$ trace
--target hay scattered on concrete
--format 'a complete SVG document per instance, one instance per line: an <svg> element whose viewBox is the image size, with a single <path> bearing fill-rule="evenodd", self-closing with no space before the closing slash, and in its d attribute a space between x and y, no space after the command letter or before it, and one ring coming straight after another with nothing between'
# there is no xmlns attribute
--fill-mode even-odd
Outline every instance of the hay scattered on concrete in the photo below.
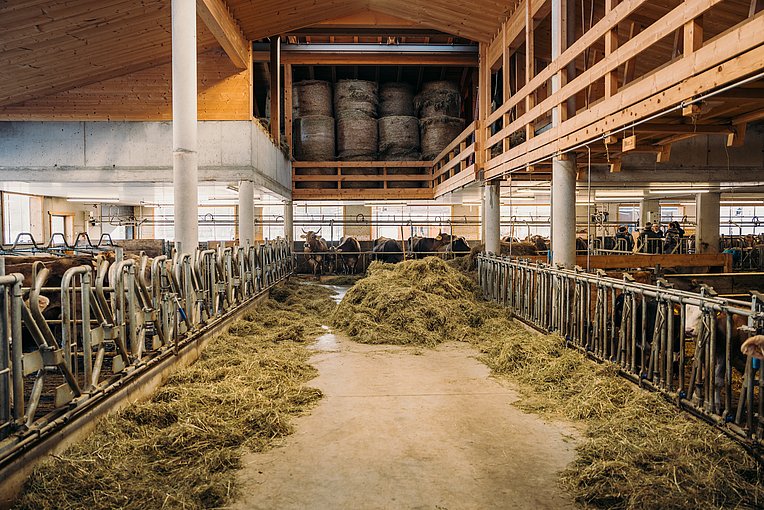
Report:
<svg viewBox="0 0 764 510"><path fill-rule="evenodd" d="M720 432L680 412L659 395L641 390L617 376L615 366L595 364L577 351L565 348L559 337L533 335L519 325L500 320L488 319L484 326L486 334L478 346L484 353L483 359L495 372L508 375L520 384L524 398L519 405L527 411L561 416L574 421L584 421L586 439L577 447L578 457L562 474L562 485L573 494L578 503L589 508L643 509L690 508L755 508L764 502L762 475L755 461L740 447Z"/></svg>
<svg viewBox="0 0 764 510"><path fill-rule="evenodd" d="M407 261L394 265L374 262L369 266L366 277L356 283L347 293L333 315L333 325L343 330L355 341L372 344L409 344L433 346L448 340L464 341L482 322L481 306L475 298L478 288L472 280L449 266L440 258L428 257L423 259Z"/></svg>
<svg viewBox="0 0 764 510"><path fill-rule="evenodd" d="M581 505L588 508L643 509L700 508L761 508L764 501L764 484L756 462L740 447L717 430L682 413L658 394L649 393L618 377L614 365L594 363L576 350L566 348L559 336L534 334L509 318L506 309L481 300L472 281L441 260L431 257L394 265L372 264L367 277L350 289L334 315L334 323L357 341L367 343L413 344L432 346L447 340L465 340L473 342L482 352L482 359L497 374L507 376L518 385L523 398L517 405L526 411L565 418L583 426L585 438L578 446L578 458L562 474L561 483Z"/></svg>
<svg viewBox="0 0 764 510"><path fill-rule="evenodd" d="M222 506L236 495L235 470L240 468L243 450L263 451L292 431L291 418L311 407L321 396L321 391L304 385L317 374L308 363L309 351L300 345L320 333L321 320L334 306L325 288L294 284L274 289L273 297L232 328L231 332L210 342L198 362L175 373L150 400L132 405L100 422L93 434L61 455L42 464L35 469L18 504L21 509L80 509L212 508Z"/></svg>

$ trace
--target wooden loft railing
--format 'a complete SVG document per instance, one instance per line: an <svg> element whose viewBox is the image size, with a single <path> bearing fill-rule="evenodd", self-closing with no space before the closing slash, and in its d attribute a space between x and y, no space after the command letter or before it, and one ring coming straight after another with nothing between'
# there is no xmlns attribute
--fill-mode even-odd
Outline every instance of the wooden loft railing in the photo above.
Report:
<svg viewBox="0 0 764 510"><path fill-rule="evenodd" d="M644 149L646 143L651 151L668 156L671 142L696 134L682 128L696 123L701 107L690 103L694 98L761 72L764 68L764 14L752 7L721 0L684 0L665 13L666 4L657 0L605 0L604 16L544 68L536 73L534 26L550 11L543 7L550 1L524 0L487 49L487 66L481 62L481 74L492 67L508 69L513 61L524 77L523 86L512 87L505 72L503 103L481 123L486 179L496 178L508 172L528 168L557 154L577 148L586 152L585 143L608 155L606 162L617 163L620 154L634 148ZM734 135L744 132L746 122L764 118L760 103L716 122ZM631 16L643 18L646 12L659 13L637 34ZM661 122L661 128L651 131L649 122L631 130L633 125L656 115L666 115L650 122ZM710 132L710 126L701 115L697 134ZM579 72L568 80L567 69L577 64ZM563 85L556 91L553 87L553 78ZM550 124L553 114L561 120L555 125ZM713 28L703 35L704 22ZM630 33L624 43L624 32ZM635 67L641 76L635 77Z"/></svg>
<svg viewBox="0 0 764 510"><path fill-rule="evenodd" d="M475 180L475 125L474 121L460 134L432 161L361 161L347 162L331 161L309 162L305 161L293 162L293 198L301 200L405 199L431 199L469 184Z"/></svg>
<svg viewBox="0 0 764 510"><path fill-rule="evenodd" d="M432 161L356 161L350 162L332 161L310 162L293 162L293 198L307 200L316 199L383 199L387 198L404 199L423 199L432 198Z"/></svg>
<svg viewBox="0 0 764 510"><path fill-rule="evenodd" d="M433 161L434 198L446 193L460 188L475 181L475 130L476 124L474 121L446 147Z"/></svg>

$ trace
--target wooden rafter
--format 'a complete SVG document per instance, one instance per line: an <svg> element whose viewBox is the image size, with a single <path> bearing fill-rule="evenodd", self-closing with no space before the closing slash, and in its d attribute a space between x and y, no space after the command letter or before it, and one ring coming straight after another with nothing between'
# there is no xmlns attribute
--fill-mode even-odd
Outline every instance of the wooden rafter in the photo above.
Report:
<svg viewBox="0 0 764 510"><path fill-rule="evenodd" d="M197 13L237 68L244 69L248 67L248 60L249 56L248 43L245 39L238 24L229 11L227 6L223 0L197 0Z"/></svg>

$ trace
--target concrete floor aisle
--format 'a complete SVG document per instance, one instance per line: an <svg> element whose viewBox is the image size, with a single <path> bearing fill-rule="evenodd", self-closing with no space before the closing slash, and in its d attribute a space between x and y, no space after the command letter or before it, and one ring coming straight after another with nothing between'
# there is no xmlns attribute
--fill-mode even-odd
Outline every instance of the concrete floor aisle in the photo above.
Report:
<svg viewBox="0 0 764 510"><path fill-rule="evenodd" d="M573 502L557 487L557 474L575 457L572 426L547 422L534 415L524 414L510 404L518 398L514 390L490 377L488 368L474 358L477 352L466 344L446 344L434 350L362 345L328 334L318 340L312 362L321 373L312 383L326 394L312 413L295 421L296 433L286 439L283 445L263 454L247 454L240 476L242 496L233 507L239 509L506 509L573 508Z"/></svg>

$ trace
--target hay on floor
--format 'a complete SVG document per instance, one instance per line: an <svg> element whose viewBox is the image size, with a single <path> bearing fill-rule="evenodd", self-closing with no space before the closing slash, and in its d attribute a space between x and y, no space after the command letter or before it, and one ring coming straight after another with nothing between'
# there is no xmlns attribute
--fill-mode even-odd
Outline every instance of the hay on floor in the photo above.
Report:
<svg viewBox="0 0 764 510"><path fill-rule="evenodd" d="M451 267L439 258L429 257L423 259L406 261L395 265L373 262L368 269L366 277L358 281L347 293L333 315L333 324L347 333L350 338L361 343L433 346L448 340L465 341L483 321L483 309L476 299L477 287L474 281Z"/></svg>
<svg viewBox="0 0 764 510"><path fill-rule="evenodd" d="M293 283L273 289L272 297L232 327L229 333L212 340L196 363L173 374L150 400L131 405L101 421L91 435L62 454L39 465L31 476L17 505L21 509L125 509L170 508L197 509L219 507L230 501L237 493L235 470L241 467L241 457L245 449L261 451L292 432L291 418L311 407L321 396L321 391L305 385L317 372L308 362L310 353L301 343L311 340L321 333L322 318L332 310L331 290Z"/></svg>
<svg viewBox="0 0 764 510"><path fill-rule="evenodd" d="M373 264L367 277L350 289L335 313L334 322L355 340L368 343L414 344L432 346L447 340L470 340L482 353L482 359L498 376L506 376L518 385L523 397L517 405L527 411L564 418L582 427L585 436L577 448L578 458L562 473L561 484L585 508L634 509L764 508L764 486L759 466L742 448L717 430L681 412L659 394L649 393L618 377L615 365L595 363L576 350L567 348L559 336L534 334L509 318L506 309L482 300L473 281L439 259L428 258L394 265Z"/></svg>

